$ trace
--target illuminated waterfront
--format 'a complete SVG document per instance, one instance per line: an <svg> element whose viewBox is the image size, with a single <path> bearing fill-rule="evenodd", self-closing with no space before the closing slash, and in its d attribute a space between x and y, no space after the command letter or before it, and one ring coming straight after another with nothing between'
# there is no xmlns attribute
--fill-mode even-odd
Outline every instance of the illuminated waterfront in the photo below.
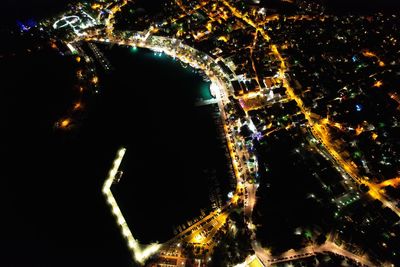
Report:
<svg viewBox="0 0 400 267"><path fill-rule="evenodd" d="M116 140L128 148L123 164L124 174L119 184L115 187L115 194L131 228L135 231L139 240L145 243L152 241L165 241L174 236L173 229L200 215L200 209L207 211L211 209L210 190L217 181L224 189L229 182L226 178L226 159L216 124L218 120L212 116L216 108L212 106L195 107L196 100L204 95L205 87L208 91L209 84L203 81L201 76L193 72L190 67L183 68L180 63L165 55L161 57L146 49L139 49L134 52L122 47L115 47L106 53L115 68L119 70L104 79L104 107L113 106L112 110L105 108L99 122L110 127ZM136 83L137 79L144 79L140 86Z"/></svg>
<svg viewBox="0 0 400 267"><path fill-rule="evenodd" d="M6 193L7 214L16 219L9 226L22 228L16 236L30 243L50 243L43 233L56 232L60 244L28 256L41 257L45 252L49 262L62 257L65 248L72 247L89 258L92 252L101 253L96 259L107 266L116 265L117 261L107 262L98 241L103 237L113 248L106 252L149 266L232 266L241 262L250 266L284 262L289 265L307 262L338 261L345 256L346 265L395 266L398 261L399 211L398 106L400 100L398 96L398 18L396 14L347 15L330 14L326 5L308 0L285 1L270 9L266 3L248 5L245 1L172 1L147 13L139 2L94 0L71 5L66 12L37 24L32 18L17 22L19 30L12 33L11 46L0 52L8 85L4 91L8 100L6 114L11 118L7 142L12 169L12 186ZM27 62L36 53L47 63L47 56L62 57L68 68L57 68L61 60L52 60L50 66L20 62L21 54ZM23 221L30 217L47 220L24 228ZM86 243L76 244L73 235L88 236ZM27 190L13 190L21 179ZM108 206L98 205L101 191ZM207 86L217 98L203 101L209 97ZM115 247L110 243L126 244L125 249ZM211 87L200 79L212 80ZM120 256L130 250L131 257ZM17 219L19 211L25 219ZM25 41L30 47L19 46ZM148 246L153 241L163 242ZM104 186L98 184L105 178Z"/></svg>

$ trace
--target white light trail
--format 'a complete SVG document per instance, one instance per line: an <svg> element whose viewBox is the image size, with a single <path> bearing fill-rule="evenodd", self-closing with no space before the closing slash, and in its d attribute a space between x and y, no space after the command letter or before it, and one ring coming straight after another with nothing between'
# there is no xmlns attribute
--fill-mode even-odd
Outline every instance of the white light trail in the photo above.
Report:
<svg viewBox="0 0 400 267"><path fill-rule="evenodd" d="M147 259L152 255L156 253L160 248L161 244L156 243L145 246L141 246L139 242L134 238L120 209L112 193L111 188L112 185L126 151L126 148L121 148L118 152L117 156L113 163L113 165L106 180L105 181L103 186L102 191L111 207L112 212L116 218L117 225L119 226L122 234L127 241L128 247L132 253L135 260L140 264L144 264Z"/></svg>
<svg viewBox="0 0 400 267"><path fill-rule="evenodd" d="M71 52L73 54L74 54L78 51L69 43L68 42L67 46Z"/></svg>
<svg viewBox="0 0 400 267"><path fill-rule="evenodd" d="M56 29L62 28L67 26L71 26L72 28L76 27L73 25L82 19L81 18L75 15L71 16L66 16L58 20L53 24L53 28ZM60 25L58 25L62 22L64 22L64 24Z"/></svg>

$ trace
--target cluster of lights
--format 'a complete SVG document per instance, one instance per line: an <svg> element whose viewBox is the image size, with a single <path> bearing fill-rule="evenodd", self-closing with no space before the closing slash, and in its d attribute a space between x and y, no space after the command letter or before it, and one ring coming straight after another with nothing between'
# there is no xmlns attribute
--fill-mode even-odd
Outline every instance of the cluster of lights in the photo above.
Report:
<svg viewBox="0 0 400 267"><path fill-rule="evenodd" d="M160 244L152 244L143 249L141 247L138 241L133 236L111 191L111 187L123 158L127 149L123 148L119 150L119 151L113 165L105 182L102 190L106 198L112 209L112 212L116 218L117 222L121 229L122 234L126 238L128 245L134 256L135 260L143 264L145 260L159 250L161 246ZM75 33L79 36L84 35L79 30L96 25L91 22L86 24L82 23L77 26L76 24L81 22L80 18L76 16L71 16L69 17L65 17L58 21L52 26L55 28L60 28L68 26L72 27ZM235 15L239 16L239 11L224 1L225 5L230 8ZM219 88L216 84L212 83L209 91L213 91L220 92ZM284 72L285 65L282 65L282 68L279 73L280 78L286 80ZM61 126L66 127L70 124L70 119L66 119L61 122ZM261 28L257 28L268 42L269 38ZM253 26L251 20L246 18L242 17L246 22ZM203 239L202 235L198 235L195 237L199 242ZM95 84L98 82L97 77L96 77L91 81ZM357 111L361 111L362 106L356 106ZM379 64L382 68L384 66L384 62L380 61ZM376 83L374 87L379 87L383 84ZM257 257L253 255L249 258L253 260ZM162 51L156 51L155 54L158 52L161 57ZM185 62L187 58L181 58L181 60ZM280 56L275 46L276 53ZM251 126L255 125L249 125L252 130L255 130ZM136 44L132 49L136 50ZM175 53L172 49L172 52L175 58ZM63 19L64 24L60 24ZM78 104L74 105L79 108ZM247 266L245 265L236 265L239 266ZM108 38L105 42L109 42ZM284 64L283 60L280 61ZM167 53L170 51L164 51Z"/></svg>
<svg viewBox="0 0 400 267"><path fill-rule="evenodd" d="M151 244L143 249L138 242L133 236L112 194L111 189L112 184L118 171L119 166L125 153L125 149L121 149L118 153L117 157L107 179L104 183L103 192L107 199L107 202L111 205L111 209L121 229L122 234L125 238L127 240L128 246L134 256L134 259L139 263L143 264L148 257L158 252L161 247L161 244ZM130 40L129 45L132 45L132 50L138 47L144 47L153 50L155 54L159 55L164 53L174 58L176 57L183 62L188 64L194 68L199 68L203 69L212 82L210 86L210 93L219 100L221 95L222 96L224 92L223 88L230 87L230 85L225 83L217 78L214 72L208 68L207 64L198 61L188 57L184 54L179 53L175 48L171 48L167 46L162 46L152 45L151 42L140 40ZM196 51L192 48L181 43L180 42L179 48L192 52L191 54L196 54ZM192 238L196 243L204 241L205 237L201 235L197 235ZM92 40L96 40L102 42L114 42L111 36L107 39L97 38L92 38ZM238 196L236 194L232 194L232 201L237 200ZM203 56L203 61L210 58L207 56ZM221 75L226 75L221 69L219 71ZM241 177L236 170L237 178ZM176 42L172 38L172 43ZM168 38L160 38L160 40Z"/></svg>

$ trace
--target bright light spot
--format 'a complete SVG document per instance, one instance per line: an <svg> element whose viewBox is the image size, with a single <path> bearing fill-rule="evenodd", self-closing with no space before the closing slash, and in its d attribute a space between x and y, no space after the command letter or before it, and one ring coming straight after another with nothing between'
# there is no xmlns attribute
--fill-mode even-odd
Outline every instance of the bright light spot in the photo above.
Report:
<svg viewBox="0 0 400 267"><path fill-rule="evenodd" d="M257 128L256 127L252 121L251 119L248 125L249 129L254 133L258 132L257 131Z"/></svg>
<svg viewBox="0 0 400 267"><path fill-rule="evenodd" d="M123 149L119 150L118 154L119 158L122 158L124 155L126 151L126 149Z"/></svg>
<svg viewBox="0 0 400 267"><path fill-rule="evenodd" d="M69 126L70 126L71 122L72 121L68 118L66 119L64 119L59 123L60 127L65 129L66 128Z"/></svg>
<svg viewBox="0 0 400 267"><path fill-rule="evenodd" d="M379 81L375 82L373 86L378 88L382 86L383 84L383 82L382 81Z"/></svg>
<svg viewBox="0 0 400 267"><path fill-rule="evenodd" d="M67 46L71 52L73 54L77 53L77 50L69 43L68 42ZM53 44L52 46L53 48L57 48L57 46L53 43L55 47L53 47Z"/></svg>
<svg viewBox="0 0 400 267"><path fill-rule="evenodd" d="M78 103L75 103L73 108L74 110L78 110L78 109L82 108L82 106L81 102L76 102Z"/></svg>
<svg viewBox="0 0 400 267"><path fill-rule="evenodd" d="M201 234L197 234L199 235L196 235L194 239L195 239L195 241L200 243L201 242L202 242L204 238Z"/></svg>
<svg viewBox="0 0 400 267"><path fill-rule="evenodd" d="M127 237L128 236L130 235L130 231L126 228L124 228L123 231L123 235Z"/></svg>
<svg viewBox="0 0 400 267"><path fill-rule="evenodd" d="M372 52L368 51L364 51L363 54L365 57L376 57L376 54Z"/></svg>
<svg viewBox="0 0 400 267"><path fill-rule="evenodd" d="M98 77L96 76L95 75L92 79L92 83L95 84L99 83L98 82Z"/></svg>
<svg viewBox="0 0 400 267"><path fill-rule="evenodd" d="M220 89L218 85L216 83L212 82L210 86L210 94L215 98L218 94L219 96L220 90Z"/></svg>
<svg viewBox="0 0 400 267"><path fill-rule="evenodd" d="M256 228L256 227L253 223L249 222L247 225L249 230L255 230Z"/></svg>
<svg viewBox="0 0 400 267"><path fill-rule="evenodd" d="M113 209L113 212L114 214L118 214L119 210L118 207L115 206Z"/></svg>
<svg viewBox="0 0 400 267"><path fill-rule="evenodd" d="M92 5L91 8L96 10L97 9L101 8L102 6L100 4L96 3Z"/></svg>

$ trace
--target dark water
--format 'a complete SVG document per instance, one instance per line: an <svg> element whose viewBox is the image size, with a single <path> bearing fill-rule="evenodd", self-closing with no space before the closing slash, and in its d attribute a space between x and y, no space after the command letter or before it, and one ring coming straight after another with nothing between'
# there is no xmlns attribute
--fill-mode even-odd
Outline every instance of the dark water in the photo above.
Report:
<svg viewBox="0 0 400 267"><path fill-rule="evenodd" d="M197 83L201 91L204 86L198 78L193 81L193 74L177 65L168 71L167 65L176 64L163 60L158 62L165 73L150 74L152 63L147 63L146 71L134 63L127 67L130 86L124 86L123 82L104 87L102 94L89 109L88 116L80 130L70 133L54 132L53 123L63 115L76 96L73 86L76 67L74 61L61 56L54 51L27 53L23 46L31 48L35 46L29 40L3 35L6 39L2 44L0 51L7 51L7 56L0 60L2 75L1 99L2 141L5 171L2 176L2 192L1 196L2 220L0 234L1 266L132 266L129 253L101 193L101 187L117 150L122 145L127 146L134 161L127 167L125 181L130 182L137 178L137 168L146 175L140 175L141 182L150 182L154 179L166 179L171 173L182 180L174 187L165 187L169 192L154 195L155 200L163 203L161 212L151 207L154 217L142 216L140 235L151 229L157 229L153 236L144 234L141 240L168 239L172 231L172 227L199 214L199 209L208 203L208 181L195 181L205 176L203 171L218 165L221 158L215 125L206 109L198 113L193 108L193 103L199 95L192 92ZM7 23L11 26L16 19L38 18L63 8L63 2L53 10L53 2L31 2L20 8L14 0L10 5ZM150 190L143 190L133 196L152 197ZM216 148L207 159L200 155L210 148ZM128 90L138 90L137 99L126 98L132 92ZM198 137L205 129L207 134L193 144L193 138ZM196 125L196 117L192 117L192 121L185 120L193 114L203 121ZM194 163L199 163L201 167L188 174ZM142 61L151 61L152 55L143 54ZM165 90L161 98L152 90ZM18 48L15 56L10 56L13 46ZM168 217L162 214L172 207ZM142 152L148 153L147 157L139 157ZM136 131L131 135L127 130L132 128ZM153 105L161 109L151 111ZM175 71L186 73L180 76ZM199 155L193 155L192 151L197 151Z"/></svg>
<svg viewBox="0 0 400 267"><path fill-rule="evenodd" d="M218 133L210 108L195 108L194 104L206 85L200 77L171 59L157 57L147 51L137 51L134 55L127 49L115 48L105 53L118 71L106 77L99 75L103 85L100 96L93 101L80 128L71 132L58 132L53 129L54 122L62 116L76 97L74 89L76 64L72 58L63 57L54 50L47 49L31 53L21 50L14 56L7 56L0 61L3 78L1 96L3 100L2 113L5 117L2 126L4 136L2 142L6 148L6 170L1 193L2 212L5 224L1 231L0 248L8 253L0 257L0 266L131 266L129 253L101 193L101 188L119 146L127 146L128 152L124 166L125 174L117 188L123 209L127 209L127 219L132 224L135 235L145 242L155 240L164 241L172 236L172 228L200 214L200 209L209 207L208 195L212 182L210 173L214 172L218 180L227 182L226 159L220 143L217 139ZM33 46L26 39L28 48Z"/></svg>
<svg viewBox="0 0 400 267"><path fill-rule="evenodd" d="M173 228L200 214L200 209L210 208L209 190L213 185L212 174L214 170L223 187L227 188L226 159L222 145L217 138L219 136L212 113L213 107L194 107L197 98L204 95L205 88L208 92L209 83L205 83L199 75L194 73L191 68L184 69L180 63L164 55L160 57L149 50L139 49L133 52L129 48L114 47L105 53L117 71L110 75L103 81L105 91L102 97L102 108L96 118L99 124L105 124L108 138L102 142L126 146L127 152L123 165L124 175L119 184L114 187L115 196L120 203L135 236L142 242L147 243L151 241L165 241L173 236Z"/></svg>
<svg viewBox="0 0 400 267"><path fill-rule="evenodd" d="M53 124L64 112L75 96L72 86L74 79L75 67L73 61L62 57L55 51L43 51L29 54L22 53L0 60L0 66L2 73L2 83L1 98L3 103L1 108L2 126L2 139L3 165L1 204L2 220L0 234L0 247L1 251L0 266L129 266L129 256L105 204L100 191L102 181L106 174L113 157L116 147L107 143L99 147L100 134L96 137L90 128L82 128L81 132L70 134L57 133L53 129Z"/></svg>

